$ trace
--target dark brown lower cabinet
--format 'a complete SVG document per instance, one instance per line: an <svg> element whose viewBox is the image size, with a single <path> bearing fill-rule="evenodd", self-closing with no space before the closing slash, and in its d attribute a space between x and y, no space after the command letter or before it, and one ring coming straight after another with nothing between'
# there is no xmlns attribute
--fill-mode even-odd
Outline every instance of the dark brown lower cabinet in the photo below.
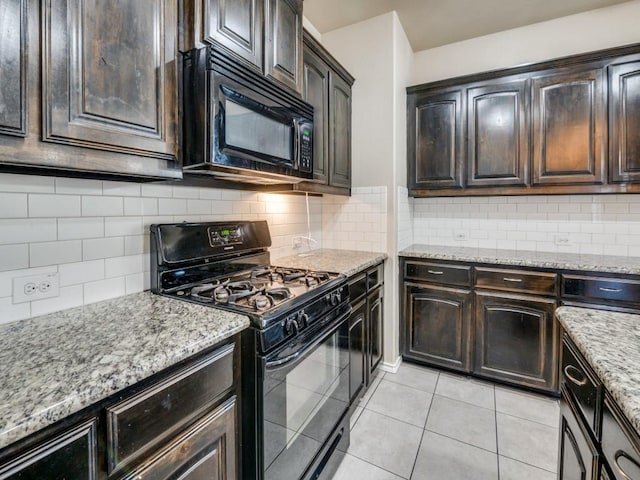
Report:
<svg viewBox="0 0 640 480"><path fill-rule="evenodd" d="M92 480L98 478L96 433L97 423L96 419L90 419L79 424L28 451L14 460L0 466L0 480L34 480L38 479L57 480L77 479L82 480Z"/></svg>
<svg viewBox="0 0 640 480"><path fill-rule="evenodd" d="M547 298L528 295L509 294L501 292L477 291L475 295L476 308L475 317L475 358L474 372L485 377L547 391L555 391L557 383L557 358L558 328L554 321L553 315L556 305L556 298Z"/></svg>
<svg viewBox="0 0 640 480"><path fill-rule="evenodd" d="M588 433L584 429L577 419L577 411L571 400L563 393L563 400L561 404L560 442L558 480L598 480L598 452Z"/></svg>
<svg viewBox="0 0 640 480"><path fill-rule="evenodd" d="M381 362L383 357L383 291L381 287L377 287L367 298L368 321L367 343L368 355L368 362L366 374L367 378L367 385L371 383L371 378Z"/></svg>
<svg viewBox="0 0 640 480"><path fill-rule="evenodd" d="M470 363L472 296L470 290L443 286L424 284L414 284L405 282L405 300L406 336L403 354L405 358L423 361L433 364L461 371L469 371Z"/></svg>
<svg viewBox="0 0 640 480"><path fill-rule="evenodd" d="M350 381L350 402L354 402L365 388L366 382L367 361L366 348L365 326L366 322L366 300L362 299L358 303L354 305L349 322L349 343L350 361L349 365Z"/></svg>

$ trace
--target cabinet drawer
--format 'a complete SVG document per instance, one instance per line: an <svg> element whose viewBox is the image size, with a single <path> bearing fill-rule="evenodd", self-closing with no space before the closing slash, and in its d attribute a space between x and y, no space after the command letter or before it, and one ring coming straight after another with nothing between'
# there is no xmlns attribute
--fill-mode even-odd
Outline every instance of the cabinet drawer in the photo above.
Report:
<svg viewBox="0 0 640 480"><path fill-rule="evenodd" d="M562 381L564 386L571 396L573 400L584 417L586 422L595 438L599 438L599 433L600 427L598 406L600 403L601 384L597 377L581 358L581 356L570 343L566 335L563 341L562 360Z"/></svg>
<svg viewBox="0 0 640 480"><path fill-rule="evenodd" d="M217 402L221 396L232 388L234 379L233 370L234 345L230 344L221 348L199 361L179 371L163 381L117 404L107 408L107 416L109 473L122 468L139 455L164 441Z"/></svg>
<svg viewBox="0 0 640 480"><path fill-rule="evenodd" d="M602 441L601 439L602 451L616 479L636 480L640 479L640 446L638 436L628 424L628 422L607 393L604 400L603 410Z"/></svg>
<svg viewBox="0 0 640 480"><path fill-rule="evenodd" d="M384 283L384 272L383 265L382 263L373 268L367 271L367 292L380 286Z"/></svg>
<svg viewBox="0 0 640 480"><path fill-rule="evenodd" d="M471 285L471 266L462 266L434 263L412 262L406 262L404 276L408 279L423 280L432 283L437 283L466 286Z"/></svg>
<svg viewBox="0 0 640 480"><path fill-rule="evenodd" d="M553 273L537 272L531 272L520 270L492 269L486 268L476 268L476 287L483 288L510 291L536 294L547 295L555 295L557 274Z"/></svg>
<svg viewBox="0 0 640 480"><path fill-rule="evenodd" d="M349 293L350 301L353 303L361 297L365 295L367 291L367 274L363 272L354 276L349 279Z"/></svg>
<svg viewBox="0 0 640 480"><path fill-rule="evenodd" d="M640 306L640 281L634 280L600 277L594 277L574 275L563 275L562 290L562 296L568 298L578 298L585 301L601 301L603 300L630 303Z"/></svg>

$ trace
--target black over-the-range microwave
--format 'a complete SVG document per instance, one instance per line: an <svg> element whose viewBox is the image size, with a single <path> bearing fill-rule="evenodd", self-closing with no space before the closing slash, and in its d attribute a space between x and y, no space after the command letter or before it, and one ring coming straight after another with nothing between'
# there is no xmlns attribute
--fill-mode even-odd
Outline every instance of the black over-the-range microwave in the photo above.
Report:
<svg viewBox="0 0 640 480"><path fill-rule="evenodd" d="M223 179L262 184L293 183L313 178L313 107L253 70L219 52L211 46L188 51L183 57L182 116L183 168L185 172L207 173Z"/></svg>

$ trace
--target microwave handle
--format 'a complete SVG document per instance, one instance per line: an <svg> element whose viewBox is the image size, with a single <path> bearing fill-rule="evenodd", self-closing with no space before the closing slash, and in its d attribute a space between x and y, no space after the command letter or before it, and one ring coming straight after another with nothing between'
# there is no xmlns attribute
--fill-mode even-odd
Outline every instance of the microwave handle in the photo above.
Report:
<svg viewBox="0 0 640 480"><path fill-rule="evenodd" d="M301 125L298 119L293 119L294 135L294 144L293 167L296 171L300 169L300 162L301 140Z"/></svg>

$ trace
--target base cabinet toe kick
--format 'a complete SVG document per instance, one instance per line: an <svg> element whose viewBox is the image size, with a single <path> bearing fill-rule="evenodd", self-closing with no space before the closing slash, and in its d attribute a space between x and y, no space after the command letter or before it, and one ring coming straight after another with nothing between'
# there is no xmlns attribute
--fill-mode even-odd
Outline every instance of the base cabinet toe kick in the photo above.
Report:
<svg viewBox="0 0 640 480"><path fill-rule="evenodd" d="M560 392L558 369L561 349L561 329L554 317L555 308L561 305L581 306L627 312L640 312L640 276L512 266L410 257L400 257L401 295L400 319L401 351L404 360L469 374L494 381L558 396Z"/></svg>

